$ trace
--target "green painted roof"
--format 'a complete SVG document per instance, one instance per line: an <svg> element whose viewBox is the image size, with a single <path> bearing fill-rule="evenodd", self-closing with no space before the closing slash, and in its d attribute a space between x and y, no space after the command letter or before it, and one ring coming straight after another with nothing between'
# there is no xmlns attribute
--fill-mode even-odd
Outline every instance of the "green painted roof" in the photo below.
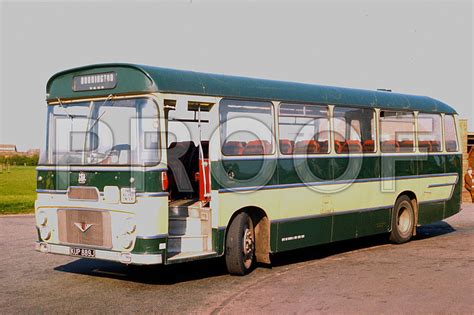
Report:
<svg viewBox="0 0 474 315"><path fill-rule="evenodd" d="M409 95L390 92L364 90L270 80L204 73L130 64L103 64L87 66L68 70L55 74L47 83L47 99L52 100L57 98L66 99L114 94L149 93L155 92L227 97L282 101L353 105L389 109L406 109L430 112L457 113L453 108L442 102L429 97ZM117 85L114 89L73 92L72 87L73 77L79 75L108 72L113 71L117 73Z"/></svg>

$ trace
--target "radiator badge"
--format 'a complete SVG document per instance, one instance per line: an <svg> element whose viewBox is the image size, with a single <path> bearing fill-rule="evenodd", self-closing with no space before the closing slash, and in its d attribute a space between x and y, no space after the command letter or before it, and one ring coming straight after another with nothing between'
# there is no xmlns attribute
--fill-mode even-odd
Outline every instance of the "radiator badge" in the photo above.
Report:
<svg viewBox="0 0 474 315"><path fill-rule="evenodd" d="M75 222L74 225L83 233L85 233L89 228L93 226L93 224L87 224L84 222Z"/></svg>
<svg viewBox="0 0 474 315"><path fill-rule="evenodd" d="M87 179L86 176L86 174L85 173L81 171L78 176L78 183L81 184L85 184Z"/></svg>

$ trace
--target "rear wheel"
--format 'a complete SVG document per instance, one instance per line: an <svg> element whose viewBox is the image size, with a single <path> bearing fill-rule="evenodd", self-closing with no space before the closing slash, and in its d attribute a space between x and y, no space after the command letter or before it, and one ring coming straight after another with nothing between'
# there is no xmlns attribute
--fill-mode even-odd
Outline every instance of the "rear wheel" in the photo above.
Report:
<svg viewBox="0 0 474 315"><path fill-rule="evenodd" d="M244 275L248 273L254 264L255 250L255 234L252 220L248 214L244 212L242 212L235 217L230 226L227 234L226 243L226 248L225 257L227 268L230 274L237 275Z"/></svg>
<svg viewBox="0 0 474 315"><path fill-rule="evenodd" d="M397 200L393 209L392 214L392 219L390 239L392 242L400 244L400 243L404 243L410 240L413 234L414 227L415 221L415 216L413 206L411 199L406 196L400 196Z"/></svg>

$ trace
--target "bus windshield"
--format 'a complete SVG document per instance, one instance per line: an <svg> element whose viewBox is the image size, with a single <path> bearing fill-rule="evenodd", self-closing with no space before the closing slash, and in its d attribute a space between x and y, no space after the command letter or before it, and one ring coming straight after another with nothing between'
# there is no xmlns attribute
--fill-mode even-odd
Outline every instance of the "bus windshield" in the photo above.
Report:
<svg viewBox="0 0 474 315"><path fill-rule="evenodd" d="M48 132L46 146L39 163L45 165L156 165L159 161L159 129L158 108L151 99L143 98L114 100L113 98L105 100L81 102L48 106Z"/></svg>

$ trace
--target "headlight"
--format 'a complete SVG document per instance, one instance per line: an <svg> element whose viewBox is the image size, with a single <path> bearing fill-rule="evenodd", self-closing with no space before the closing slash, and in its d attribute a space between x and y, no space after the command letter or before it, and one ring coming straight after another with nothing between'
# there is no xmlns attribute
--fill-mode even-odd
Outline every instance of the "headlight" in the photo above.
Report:
<svg viewBox="0 0 474 315"><path fill-rule="evenodd" d="M39 226L43 226L43 227L47 225L48 219L46 213L44 211L40 211L37 216L37 222Z"/></svg>
<svg viewBox="0 0 474 315"><path fill-rule="evenodd" d="M51 231L48 227L42 226L38 229L40 229L40 234L41 238L45 241L49 240L51 237Z"/></svg>
<svg viewBox="0 0 474 315"><path fill-rule="evenodd" d="M128 249L133 245L133 241L134 237L133 234L136 230L136 225L133 218L129 217L122 221L120 232L122 234L118 236L118 239L120 244L124 249Z"/></svg>
<svg viewBox="0 0 474 315"><path fill-rule="evenodd" d="M126 234L122 234L119 238L119 241L121 245L124 249L128 249L132 246L133 242L133 238L131 234L125 233Z"/></svg>
<svg viewBox="0 0 474 315"><path fill-rule="evenodd" d="M133 234L135 232L136 228L136 226L134 222L133 218L128 218L125 220L124 227L125 232L129 234Z"/></svg>
<svg viewBox="0 0 474 315"><path fill-rule="evenodd" d="M120 193L121 191L121 202L129 204L137 202L136 201L136 192L135 188L121 188Z"/></svg>

